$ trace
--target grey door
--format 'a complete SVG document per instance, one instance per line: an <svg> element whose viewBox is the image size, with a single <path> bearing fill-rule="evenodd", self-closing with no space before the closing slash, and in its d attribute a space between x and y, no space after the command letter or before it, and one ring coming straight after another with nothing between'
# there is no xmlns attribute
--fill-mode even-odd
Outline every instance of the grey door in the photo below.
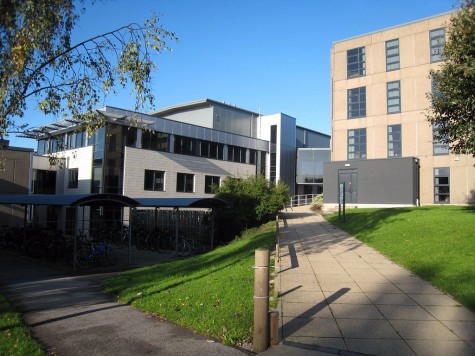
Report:
<svg viewBox="0 0 475 356"><path fill-rule="evenodd" d="M339 184L345 183L345 203L357 203L357 170L339 170Z"/></svg>

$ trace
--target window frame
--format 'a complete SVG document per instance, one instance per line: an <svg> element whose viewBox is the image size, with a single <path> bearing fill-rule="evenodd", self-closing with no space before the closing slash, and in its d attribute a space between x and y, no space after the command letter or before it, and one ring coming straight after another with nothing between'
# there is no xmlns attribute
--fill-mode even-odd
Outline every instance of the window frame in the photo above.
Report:
<svg viewBox="0 0 475 356"><path fill-rule="evenodd" d="M354 119L359 118L366 117L366 85L361 87L353 88L347 90L347 119ZM354 109L353 106L358 106L357 110Z"/></svg>
<svg viewBox="0 0 475 356"><path fill-rule="evenodd" d="M193 193L195 190L195 175L190 173L183 173L177 172L176 187L176 192L185 193ZM190 188L191 185L191 190Z"/></svg>
<svg viewBox="0 0 475 356"><path fill-rule="evenodd" d="M69 169L68 170L68 189L77 189L78 187L79 177L78 173L79 169L77 168L71 168Z"/></svg>
<svg viewBox="0 0 475 356"><path fill-rule="evenodd" d="M435 167L433 171L434 177L434 204L450 204L450 167ZM440 182L441 178L446 178L448 182L444 183ZM448 188L447 191L440 191L440 188ZM440 200L441 195L447 198L443 200ZM446 189L441 189L444 190Z"/></svg>
<svg viewBox="0 0 475 356"><path fill-rule="evenodd" d="M165 171L153 170L145 169L144 172L144 191L165 191L165 183L166 173ZM157 179L161 180L163 181L157 183Z"/></svg>
<svg viewBox="0 0 475 356"><path fill-rule="evenodd" d="M347 131L347 160L356 160L367 159L367 143L366 136L367 138L366 128L361 128L357 129L351 129ZM349 134L353 131L353 135ZM351 142L352 137L354 142ZM361 139L364 138L364 140ZM364 148L364 150L361 149ZM353 155L353 157L350 156Z"/></svg>
<svg viewBox="0 0 475 356"><path fill-rule="evenodd" d="M445 28L443 27L440 28L429 30L430 58L430 63L436 63L444 60L444 49L446 42L445 35L446 37ZM441 30L444 34L439 34Z"/></svg>
<svg viewBox="0 0 475 356"><path fill-rule="evenodd" d="M386 71L390 71L399 70L400 68L400 63L399 38L389 40L385 42L386 64ZM397 58L397 61L390 61L395 58ZM392 43L397 42L397 45ZM391 51L396 51L392 54Z"/></svg>
<svg viewBox="0 0 475 356"><path fill-rule="evenodd" d="M365 76L366 74L366 61L365 46L359 47L347 50L347 79L350 79ZM350 69L351 66L355 66L355 69Z"/></svg>
<svg viewBox="0 0 475 356"><path fill-rule="evenodd" d="M397 124L395 125L388 125L387 128L387 152L388 158L397 158L402 157L402 129L401 124ZM399 139L393 139L395 138L391 135L396 135L394 134L399 134ZM398 144L398 147L394 147L394 144ZM398 130L394 131L394 128L398 128ZM392 143L393 147L390 147ZM397 151L397 153L394 152Z"/></svg>
<svg viewBox="0 0 475 356"><path fill-rule="evenodd" d="M432 137L433 155L436 156L448 155L449 153L449 145L440 141L436 139L437 129L438 129L436 124L432 122Z"/></svg>
<svg viewBox="0 0 475 356"><path fill-rule="evenodd" d="M213 185L215 185L220 186L221 178L222 177L218 176L205 175L205 185L204 190L205 194L213 194L215 193L213 190Z"/></svg>
<svg viewBox="0 0 475 356"><path fill-rule="evenodd" d="M401 112L401 85L399 80L395 81L387 82L387 115L399 113ZM397 100L399 104L390 104L390 100ZM393 84L397 84L397 88L390 88L390 85L395 85ZM390 109L393 108L397 108L396 111L391 111ZM397 93L397 95L393 96L391 96L395 94L393 93Z"/></svg>

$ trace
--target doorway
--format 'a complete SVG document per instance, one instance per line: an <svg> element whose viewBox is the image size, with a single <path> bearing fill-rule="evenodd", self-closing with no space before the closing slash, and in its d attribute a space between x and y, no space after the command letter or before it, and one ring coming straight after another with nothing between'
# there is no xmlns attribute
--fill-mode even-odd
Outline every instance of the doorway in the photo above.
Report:
<svg viewBox="0 0 475 356"><path fill-rule="evenodd" d="M338 184L345 183L345 202L348 204L353 204L357 203L357 191L358 173L356 169L349 170L339 170L338 175Z"/></svg>

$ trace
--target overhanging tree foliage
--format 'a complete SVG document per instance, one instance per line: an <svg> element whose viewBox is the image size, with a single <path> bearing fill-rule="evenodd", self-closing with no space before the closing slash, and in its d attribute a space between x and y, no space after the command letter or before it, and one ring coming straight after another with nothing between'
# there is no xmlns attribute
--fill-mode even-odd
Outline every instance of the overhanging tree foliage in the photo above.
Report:
<svg viewBox="0 0 475 356"><path fill-rule="evenodd" d="M438 141L449 145L451 152L458 154L472 154L475 158L475 0L464 0L460 9L451 18L447 33L447 41L444 51L444 60L439 69L430 72L435 90L428 95L432 105L427 114L427 118L436 129L435 137Z"/></svg>
<svg viewBox="0 0 475 356"><path fill-rule="evenodd" d="M154 98L151 87L152 71L157 68L153 60L154 55L170 49L164 40L177 40L175 34L160 27L156 15L141 25L133 23L75 44L71 44L71 34L88 0L0 0L0 139L26 127L16 122L32 104L46 114L71 116L84 123L87 129L101 124L102 117L95 114L94 109L109 94L127 88L130 84L135 97L135 110L153 106Z"/></svg>
<svg viewBox="0 0 475 356"><path fill-rule="evenodd" d="M228 240L241 233L243 229L248 228L255 227L270 220L275 219L276 214L288 203L289 199L288 187L282 182L277 183L269 181L262 175L248 177L247 179L240 179L228 177L224 179L220 187L215 187L216 197L227 201L230 205L229 209L218 210L216 219L219 226L220 236L223 240Z"/></svg>

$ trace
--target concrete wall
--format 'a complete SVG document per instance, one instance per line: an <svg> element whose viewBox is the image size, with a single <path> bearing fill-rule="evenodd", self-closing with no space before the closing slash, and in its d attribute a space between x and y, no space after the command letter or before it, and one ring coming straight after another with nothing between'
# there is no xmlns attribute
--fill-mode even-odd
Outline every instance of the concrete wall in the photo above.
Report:
<svg viewBox="0 0 475 356"><path fill-rule="evenodd" d="M430 30L446 27L450 19L450 13L363 35L334 43L331 56L332 96L332 161L344 161L348 159L348 130L366 128L366 151L368 160L388 158L387 129L388 125L401 125L402 147L402 157L417 157L420 161L421 204L434 204L434 168L450 167L450 204L463 204L474 203L475 179L475 159L469 156L441 155L433 155L432 128L424 115L431 104L425 95L431 91L431 81L429 77L429 70L438 68L442 62L430 63ZM361 118L348 119L347 90L366 86L366 116ZM366 75L354 78L347 79L347 50L365 46ZM387 114L387 82L400 81L401 113ZM386 71L386 41L399 38L400 69Z"/></svg>
<svg viewBox="0 0 475 356"><path fill-rule="evenodd" d="M413 157L403 158L368 160L348 161L328 162L324 164L324 203L327 205L338 205L339 197L339 185L342 173L355 172L357 176L356 181L353 181L353 189L356 185L356 201L351 202L351 198L347 195L346 200L348 204L360 206L365 205L392 206L412 206L417 203L418 195L418 160Z"/></svg>

